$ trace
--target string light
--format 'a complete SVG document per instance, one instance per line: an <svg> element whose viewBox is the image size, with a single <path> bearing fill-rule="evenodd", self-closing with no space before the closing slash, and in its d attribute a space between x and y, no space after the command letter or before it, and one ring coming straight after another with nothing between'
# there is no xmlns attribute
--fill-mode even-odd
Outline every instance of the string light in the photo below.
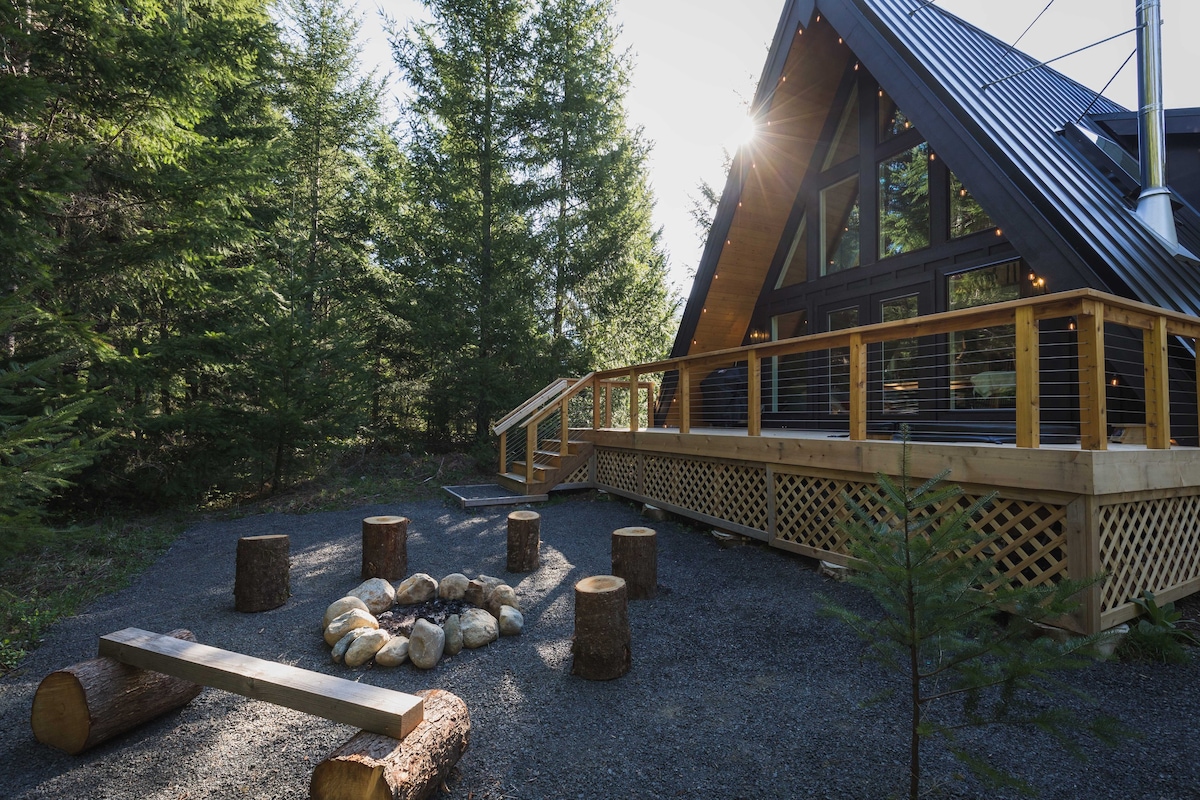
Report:
<svg viewBox="0 0 1200 800"><path fill-rule="evenodd" d="M1068 330L1075 331L1077 326L1076 318L1072 316L1068 320Z"/></svg>

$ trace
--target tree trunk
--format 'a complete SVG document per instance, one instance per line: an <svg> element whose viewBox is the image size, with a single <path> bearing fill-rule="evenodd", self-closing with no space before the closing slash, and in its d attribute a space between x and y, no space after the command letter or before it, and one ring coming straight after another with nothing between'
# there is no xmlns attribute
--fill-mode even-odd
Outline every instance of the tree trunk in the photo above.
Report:
<svg viewBox="0 0 1200 800"><path fill-rule="evenodd" d="M335 750L314 769L310 785L309 800L423 800L432 796L442 784L469 745L470 721L466 704L456 695L440 690L426 690L415 693L424 699L424 720L401 740L361 731Z"/></svg>
<svg viewBox="0 0 1200 800"><path fill-rule="evenodd" d="M201 685L160 673L130 666L108 657L98 657L49 674L39 685L33 701L31 723L35 737L38 741L74 755L187 703L201 692ZM180 628L166 635L194 642L196 637L189 631Z"/></svg>
<svg viewBox="0 0 1200 800"><path fill-rule="evenodd" d="M632 600L654 598L657 592L657 566L656 533L653 529L635 526L618 529L613 532L611 549L612 557L612 574L625 579L627 583L628 597Z"/></svg>
<svg viewBox="0 0 1200 800"><path fill-rule="evenodd" d="M609 575L601 575L583 579L575 585L575 632L572 650L573 654L572 673L588 680L610 680L624 675L631 668L631 636L627 611L627 592L625 579Z"/></svg>
<svg viewBox="0 0 1200 800"><path fill-rule="evenodd" d="M276 608L284 604L290 595L290 544L288 535L266 535L239 538L237 548L235 584L234 589L236 609L241 612L258 612Z"/></svg>
<svg viewBox="0 0 1200 800"><path fill-rule="evenodd" d="M540 527L540 516L536 511L520 510L509 514L507 520L507 568L508 572L521 573L535 571L539 565Z"/></svg>
<svg viewBox="0 0 1200 800"><path fill-rule="evenodd" d="M383 578L391 582L402 579L407 575L407 553L406 549L408 518L396 516L376 516L362 519L362 565L361 576L364 580L371 578Z"/></svg>

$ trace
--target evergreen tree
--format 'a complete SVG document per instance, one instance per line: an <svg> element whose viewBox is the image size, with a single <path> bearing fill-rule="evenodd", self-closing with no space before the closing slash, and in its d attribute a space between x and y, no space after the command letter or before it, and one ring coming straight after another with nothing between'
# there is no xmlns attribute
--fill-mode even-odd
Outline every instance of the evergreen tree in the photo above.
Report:
<svg viewBox="0 0 1200 800"><path fill-rule="evenodd" d="M407 291L413 329L424 357L425 413L432 434L439 437L467 434L484 441L494 414L522 400L537 373L544 340L537 330L536 290L530 246L529 201L517 178L522 168L522 110L529 72L529 55L523 28L528 10L523 0L423 0L432 20L395 37L394 57L411 92L407 143L408 184L419 188L403 221L413 237L406 254L393 265Z"/></svg>
<svg viewBox="0 0 1200 800"><path fill-rule="evenodd" d="M946 740L952 752L989 784L1028 788L1020 779L995 768L977 748L956 742L956 734L963 729L996 724L1035 727L1051 734L1075 752L1073 736L1081 726L1067 709L1038 703L1040 695L1075 691L1054 673L1090 663L1087 654L1103 635L1075 639L1062 643L1036 635L1036 624L1068 616L1077 607L1076 594L1089 584L1065 579L1050 586L1020 585L1004 577L989 556L995 539L972 528L972 522L995 495L967 502L958 486L942 486L946 471L914 488L910 486L907 443L900 482L878 475L877 516L845 495L854 518L847 526L849 554L858 561L850 581L870 592L883 609L882 618L868 617L826 602L827 610L850 626L868 647L868 655L900 678L902 686L894 695L907 718L909 798L921 797L923 740L936 734ZM1097 718L1089 730L1109 742L1116 736L1111 719Z"/></svg>
<svg viewBox="0 0 1200 800"><path fill-rule="evenodd" d="M653 203L646 178L647 149L639 131L629 129L624 110L629 70L628 57L618 52L611 0L546 0L532 22L534 69L527 113L530 167L536 210L535 223L539 270L545 282L546 303L556 368L571 371L664 356L671 313L666 294L665 264L650 217ZM621 336L618 331L634 332L634 336Z"/></svg>

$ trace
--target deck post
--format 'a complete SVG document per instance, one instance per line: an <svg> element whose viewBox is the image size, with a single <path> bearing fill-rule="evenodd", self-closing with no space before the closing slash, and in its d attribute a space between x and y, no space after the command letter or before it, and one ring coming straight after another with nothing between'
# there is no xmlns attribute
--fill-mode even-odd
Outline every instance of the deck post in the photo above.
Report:
<svg viewBox="0 0 1200 800"><path fill-rule="evenodd" d="M748 355L748 405L747 436L761 436L761 361L756 350L749 350Z"/></svg>
<svg viewBox="0 0 1200 800"><path fill-rule="evenodd" d="M1098 505L1094 496L1081 496L1068 504L1066 518L1067 562L1067 578L1074 580L1087 580L1100 574L1102 569L1097 527ZM1096 582L1082 591L1078 597L1080 604L1072 616L1083 633L1092 634L1101 632L1102 594L1102 583Z"/></svg>
<svg viewBox="0 0 1200 800"><path fill-rule="evenodd" d="M1145 398L1146 448L1151 449L1170 449L1170 417L1167 358L1167 339L1166 318L1160 315L1154 317L1150 328L1143 331L1143 355Z"/></svg>
<svg viewBox="0 0 1200 800"><path fill-rule="evenodd" d="M629 380L629 389L630 395L629 399L630 417L630 432L637 432L639 425L639 412L638 395L639 391L638 382L638 374L636 369L630 371Z"/></svg>
<svg viewBox="0 0 1200 800"><path fill-rule="evenodd" d="M1081 303L1081 311L1078 321L1078 364L1080 431L1080 447L1084 450L1107 450L1107 421L1104 340L1104 308L1102 302L1086 300Z"/></svg>
<svg viewBox="0 0 1200 800"><path fill-rule="evenodd" d="M560 456L564 461L569 453L569 418L568 414L569 398L565 397L561 400L560 417Z"/></svg>
<svg viewBox="0 0 1200 800"><path fill-rule="evenodd" d="M687 362L680 362L678 369L679 378L678 389L680 396L680 418L679 429L681 434L686 434L690 432L691 393L690 388L690 370Z"/></svg>
<svg viewBox="0 0 1200 800"><path fill-rule="evenodd" d="M861 441L866 439L867 425L867 349L861 334L856 332L850 335L849 371L850 390L849 407L849 440Z"/></svg>
<svg viewBox="0 0 1200 800"><path fill-rule="evenodd" d="M612 428L612 409L611 384L607 381L603 383L604 391L604 427L608 428Z"/></svg>
<svg viewBox="0 0 1200 800"><path fill-rule="evenodd" d="M1016 443L1017 447L1036 448L1040 446L1040 354L1039 329L1031 306L1023 306L1016 309Z"/></svg>
<svg viewBox="0 0 1200 800"><path fill-rule="evenodd" d="M507 461L506 444L507 430L500 432L499 439L499 471L502 476L507 472Z"/></svg>
<svg viewBox="0 0 1200 800"><path fill-rule="evenodd" d="M655 427L654 420L654 415L655 385L652 379L646 383L647 395L647 419L648 421L647 428L651 428Z"/></svg>
<svg viewBox="0 0 1200 800"><path fill-rule="evenodd" d="M537 423L531 420L526 426L526 487L531 486L534 481L535 456L537 448Z"/></svg>
<svg viewBox="0 0 1200 800"><path fill-rule="evenodd" d="M600 422L601 417L600 410L600 392L601 380L597 377L593 377L592 382L592 424L593 430L597 430L601 427Z"/></svg>

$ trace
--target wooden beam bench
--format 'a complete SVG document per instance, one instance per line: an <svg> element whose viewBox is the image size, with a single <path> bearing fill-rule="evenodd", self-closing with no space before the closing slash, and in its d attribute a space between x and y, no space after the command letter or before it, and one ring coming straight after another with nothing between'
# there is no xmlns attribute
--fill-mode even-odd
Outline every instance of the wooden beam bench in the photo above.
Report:
<svg viewBox="0 0 1200 800"><path fill-rule="evenodd" d="M423 719L423 702L420 697L236 653L135 628L127 628L100 638L99 654L127 664L297 710L401 740Z"/></svg>

